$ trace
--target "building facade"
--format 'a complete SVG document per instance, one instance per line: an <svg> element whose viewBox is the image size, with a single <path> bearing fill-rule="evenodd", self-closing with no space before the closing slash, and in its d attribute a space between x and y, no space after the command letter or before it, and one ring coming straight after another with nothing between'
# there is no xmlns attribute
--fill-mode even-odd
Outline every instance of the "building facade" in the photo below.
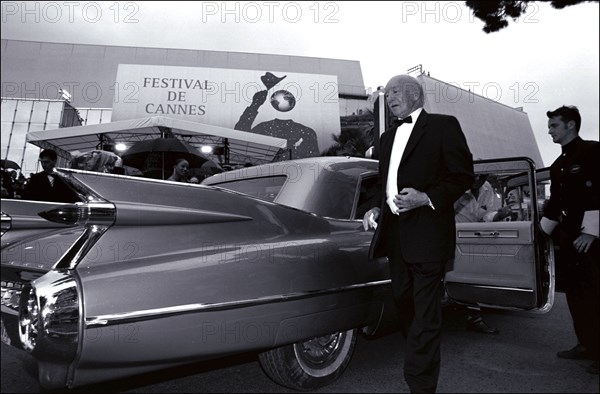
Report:
<svg viewBox="0 0 600 394"><path fill-rule="evenodd" d="M338 104L343 134L345 120L373 112L374 97L366 93L359 61L281 55L156 48L147 48L6 40L1 41L2 117L2 158L19 162L25 175L38 170L37 159L39 148L26 143L27 132L55 129L67 125L89 125L106 123L117 120L114 115L117 101L125 98L127 86L120 86L117 76L120 65L161 66L166 68L181 67L209 69L270 71L280 75L295 73L330 75L337 79L335 98ZM421 82L426 94L425 110L453 115L459 119L475 158L480 159L514 156L528 156L539 166L543 164L527 114L520 109L512 108L421 73L417 77ZM71 123L63 118L68 112L68 108L76 109L79 123ZM68 102L60 97L65 90L69 96ZM328 129L320 132L330 137Z"/></svg>
<svg viewBox="0 0 600 394"><path fill-rule="evenodd" d="M369 108L359 61L276 55L192 50L126 47L6 40L1 40L1 70L3 107L14 100L31 101L60 100L62 90L68 92L70 104L77 109L83 125L101 124L113 120L113 108L115 101L124 99L118 97L118 92L128 93L117 82L117 73L120 65L130 64L156 66L199 67L206 69L257 70L285 73L298 73L331 75L337 78L337 91L325 91L334 94L339 107L339 116L351 115L365 111ZM2 158L14 158L17 151L26 151L23 162L26 173L38 165L30 160L40 149L23 146L27 132L51 129L50 125L43 129L33 123L31 127L12 127L9 120L5 121L3 108L3 127ZM11 127L13 137L9 143L3 138ZM59 116L58 107L52 107L53 116ZM11 112L12 106L5 111ZM327 138L331 137L328 130Z"/></svg>
<svg viewBox="0 0 600 394"><path fill-rule="evenodd" d="M40 150L39 148L26 142L26 136L30 132L82 125L77 110L64 100L30 99L2 98L0 107L1 111L1 153L2 159L14 161L20 167L22 172L27 174L38 171L39 167L37 161ZM63 166L66 162L62 160L58 164Z"/></svg>

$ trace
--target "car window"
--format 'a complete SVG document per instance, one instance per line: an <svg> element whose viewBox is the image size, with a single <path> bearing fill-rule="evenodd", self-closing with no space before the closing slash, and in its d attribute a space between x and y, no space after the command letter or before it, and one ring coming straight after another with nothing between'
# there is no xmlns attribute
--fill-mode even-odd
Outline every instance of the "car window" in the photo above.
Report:
<svg viewBox="0 0 600 394"><path fill-rule="evenodd" d="M281 190L286 178L285 174L280 176L275 176L252 178L231 181L213 184L212 186L216 186L250 195L259 199L273 202Z"/></svg>
<svg viewBox="0 0 600 394"><path fill-rule="evenodd" d="M367 177L361 179L359 189L359 195L355 205L353 219L362 219L365 213L370 209L374 207L378 206L379 201L375 198L377 195L377 175L373 176Z"/></svg>
<svg viewBox="0 0 600 394"><path fill-rule="evenodd" d="M550 196L550 169L549 167L543 168L536 171L537 191L537 203L538 207L539 217L543 216L546 205L549 200Z"/></svg>
<svg viewBox="0 0 600 394"><path fill-rule="evenodd" d="M498 167L482 162L476 165L476 175L474 184L454 204L456 223L462 223L512 221L534 221L534 209L531 199L531 180L527 172L522 172L525 162L514 161L513 168ZM538 212L543 204L545 194L543 184L537 184L537 193L538 199L536 208Z"/></svg>
<svg viewBox="0 0 600 394"><path fill-rule="evenodd" d="M456 222L486 222L494 221L496 215L503 208L502 193L502 187L497 178L488 174L480 173L475 175L475 180L473 184L454 204Z"/></svg>

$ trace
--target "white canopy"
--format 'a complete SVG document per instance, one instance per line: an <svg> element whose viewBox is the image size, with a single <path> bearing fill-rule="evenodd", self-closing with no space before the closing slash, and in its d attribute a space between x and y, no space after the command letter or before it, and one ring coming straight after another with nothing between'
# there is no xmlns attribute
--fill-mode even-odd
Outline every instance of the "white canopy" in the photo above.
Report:
<svg viewBox="0 0 600 394"><path fill-rule="evenodd" d="M254 165L272 161L276 157L286 154L287 143L286 139L279 138L205 124L159 116L154 116L141 119L124 120L101 124L71 127L32 132L27 134L27 141L43 149L55 149L60 156L70 159L72 154L90 151L99 148L103 145L121 143L128 145L144 140L172 136L188 142L198 148L204 145L209 145L213 147L224 147L226 143L229 149L229 162L239 164L250 163Z"/></svg>

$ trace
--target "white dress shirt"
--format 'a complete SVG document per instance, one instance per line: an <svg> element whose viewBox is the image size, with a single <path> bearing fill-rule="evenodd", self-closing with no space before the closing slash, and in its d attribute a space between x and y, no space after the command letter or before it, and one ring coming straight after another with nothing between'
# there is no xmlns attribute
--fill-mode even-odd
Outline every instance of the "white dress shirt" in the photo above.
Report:
<svg viewBox="0 0 600 394"><path fill-rule="evenodd" d="M403 123L397 128L393 143L389 165L388 175L386 187L386 193L387 197L386 201L392 212L397 215L399 214L399 209L394 202L394 197L399 193L397 183L399 166L401 159L409 138L420 114L423 108L418 108L409 115L412 119L412 123Z"/></svg>

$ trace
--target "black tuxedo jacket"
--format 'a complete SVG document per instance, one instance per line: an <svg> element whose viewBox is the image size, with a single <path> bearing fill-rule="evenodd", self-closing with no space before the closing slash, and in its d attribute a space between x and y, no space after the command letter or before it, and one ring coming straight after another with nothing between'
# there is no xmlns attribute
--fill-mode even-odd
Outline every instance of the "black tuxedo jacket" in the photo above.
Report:
<svg viewBox="0 0 600 394"><path fill-rule="evenodd" d="M75 192L69 188L59 176L55 175L54 180L54 185L51 185L46 173L43 171L32 175L25 188L22 195L23 199L40 201L61 202L66 202L68 203L80 201Z"/></svg>
<svg viewBox="0 0 600 394"><path fill-rule="evenodd" d="M390 246L399 247L405 260L410 263L441 261L450 259L454 257L456 243L454 211L453 204L474 183L473 159L458 120L452 116L428 113L423 109L415 124L401 159L398 174L398 192L405 187L411 187L428 195L435 208L424 206L395 216L386 203L386 184L392 148L397 127L392 127L382 134L380 144L379 173L379 188L380 214L378 226L373 238L369 254L370 258L388 256ZM389 239L391 220L396 220L399 227L399 239Z"/></svg>

